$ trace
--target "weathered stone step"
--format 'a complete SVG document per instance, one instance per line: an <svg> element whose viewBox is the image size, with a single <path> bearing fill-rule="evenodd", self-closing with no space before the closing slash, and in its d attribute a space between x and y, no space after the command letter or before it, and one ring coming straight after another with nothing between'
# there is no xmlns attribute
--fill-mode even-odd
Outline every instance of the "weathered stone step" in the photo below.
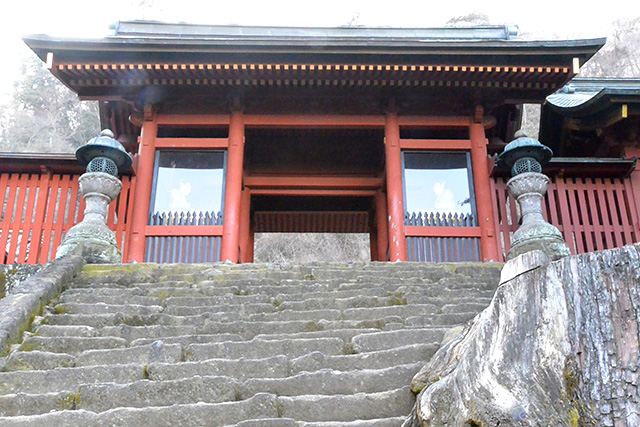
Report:
<svg viewBox="0 0 640 427"><path fill-rule="evenodd" d="M361 393L353 395L336 395L328 396L320 395L284 396L278 397L278 406L281 417L292 418L302 421L349 421L375 419L408 415L414 405L414 397L408 386L400 389L375 393Z"/></svg>
<svg viewBox="0 0 640 427"><path fill-rule="evenodd" d="M264 392L271 393L281 396L293 396L314 394L331 395L347 395L359 393L374 393L398 389L410 384L412 378L422 367L424 363L415 363L410 365L403 365L377 370L360 370L343 372L330 370L323 370L312 372L303 372L289 378L261 378L251 379L240 385L239 392L240 399L245 399L257 393Z"/></svg>
<svg viewBox="0 0 640 427"><path fill-rule="evenodd" d="M154 343L135 347L105 350L90 350L80 353L77 357L76 366L116 365L127 364L138 364L145 365L156 362L175 363L182 360L182 346L179 344L166 344L161 341L155 341Z"/></svg>
<svg viewBox="0 0 640 427"><path fill-rule="evenodd" d="M169 363L152 363L147 366L147 372L150 380L159 381L173 380L198 376L226 376L235 378L241 381L253 378L283 378L289 375L288 357L284 356L274 356L261 359L251 359L247 358L239 359L213 359L193 362Z"/></svg>
<svg viewBox="0 0 640 427"><path fill-rule="evenodd" d="M118 326L107 326L96 330L97 336L110 336L123 338L130 343L142 339L153 340L163 340L165 343L166 338L179 336L194 335L198 332L196 327L191 325L183 326L152 325L144 326L138 326L120 325Z"/></svg>
<svg viewBox="0 0 640 427"><path fill-rule="evenodd" d="M31 393L43 393L56 392L65 390L75 392L81 384L101 383L105 382L118 383L129 383L143 379L145 375L142 365L119 365L117 366L102 366L61 368L52 370L0 372L0 394Z"/></svg>
<svg viewBox="0 0 640 427"><path fill-rule="evenodd" d="M363 334L353 337L352 342L352 348L357 353L361 353L384 350L411 345L418 343L430 344L428 343L439 344L442 340L446 329L442 328L421 328L419 329L404 329Z"/></svg>
<svg viewBox="0 0 640 427"><path fill-rule="evenodd" d="M114 349L126 347L127 343L125 339L114 337L46 337L32 336L23 340L20 346L20 351L31 351L35 350L58 353L65 353L75 355L87 350L102 349Z"/></svg>
<svg viewBox="0 0 640 427"><path fill-rule="evenodd" d="M285 355L289 357L297 357L309 353L317 351L327 354L333 355L342 354L344 350L344 344L342 340L338 338L317 338L315 339L255 340L239 342L229 342L205 344L195 344L189 345L185 351L185 356L186 360L193 361L220 358L238 359L243 357L248 358L262 358L274 355Z"/></svg>
<svg viewBox="0 0 640 427"><path fill-rule="evenodd" d="M160 306L164 304L161 299L156 297L140 295L123 294L122 292L112 295L99 294L94 292L88 293L70 293L64 292L59 299L59 303L64 304L91 304L102 303L112 305L130 304L152 306Z"/></svg>
<svg viewBox="0 0 640 427"><path fill-rule="evenodd" d="M64 426L100 426L121 427L140 426L169 427L175 426L188 427L199 427L203 426L220 427L230 424L235 424L247 419L272 418L278 417L276 395L259 394L245 401L233 402L182 404L159 407L135 408L118 408L99 413L85 410L62 411L32 416L6 417L0 417L0 423L3 427Z"/></svg>
<svg viewBox="0 0 640 427"><path fill-rule="evenodd" d="M197 315L205 313L215 313L216 316L225 318L236 319L245 317L252 314L267 313L274 313L277 309L273 303L249 303L245 304L224 305L210 306L205 305L201 306L167 306L162 313L169 315L180 316L186 316Z"/></svg>
<svg viewBox="0 0 640 427"><path fill-rule="evenodd" d="M334 329L318 331L292 333L264 334L256 335L254 339L265 340L279 340L288 338L292 339L307 338L313 338L336 337L342 339L345 344L350 343L353 337L364 334L368 334L380 332L380 329L368 328L370 329Z"/></svg>
<svg viewBox="0 0 640 427"><path fill-rule="evenodd" d="M227 427L298 427L299 423L294 420L290 418L262 418L264 419L245 420L236 424L232 425L224 426Z"/></svg>
<svg viewBox="0 0 640 427"><path fill-rule="evenodd" d="M38 327L35 332L36 336L47 337L60 337L64 336L73 337L94 337L98 335L98 329L84 325L46 325L46 324Z"/></svg>
<svg viewBox="0 0 640 427"><path fill-rule="evenodd" d="M49 393L39 394L31 394L21 393L4 395L0 395L0 417L41 414L49 412L54 410L57 411L73 409L75 402L75 394L67 391Z"/></svg>
<svg viewBox="0 0 640 427"><path fill-rule="evenodd" d="M124 315L135 315L146 316L156 314L163 311L163 307L155 305L121 304L107 304L98 302L94 304L72 303L63 303L55 305L54 310L59 314L86 314L93 315L100 314L121 313Z"/></svg>
<svg viewBox="0 0 640 427"><path fill-rule="evenodd" d="M162 338L162 342L166 344L178 344L185 348L191 344L213 343L229 341L245 341L245 338L236 334L214 334L210 335L204 334L195 334L191 335L168 337ZM130 343L131 347L147 345L157 341L156 339L150 339L142 338L133 341Z"/></svg>
<svg viewBox="0 0 640 427"><path fill-rule="evenodd" d="M244 319L234 319L226 313L214 316L212 316L212 320L225 321L241 320L252 321L272 322L273 321L299 321L342 320L342 311L335 309L317 309L319 310L299 311L288 310L269 313L258 313L246 316ZM353 319L357 321L362 319Z"/></svg>
<svg viewBox="0 0 640 427"><path fill-rule="evenodd" d="M370 420L360 420L348 422L341 421L337 422L328 421L320 422L302 422L298 423L297 427L401 427L406 419L405 415L400 417L393 417Z"/></svg>
<svg viewBox="0 0 640 427"><path fill-rule="evenodd" d="M140 408L158 406L170 406L176 404L214 403L236 401L238 381L231 378L215 376L194 376L194 377L176 380L158 381L141 380L130 384L100 384L82 385L79 389L76 405L77 409L84 409L95 412L103 412L110 409L121 407L129 407Z"/></svg>
<svg viewBox="0 0 640 427"><path fill-rule="evenodd" d="M276 321L262 322L258 321L250 322L246 321L230 322L210 322L199 328L198 329L200 333L209 334L223 333L225 331L243 336L247 339L251 339L259 335L288 334L346 329L383 329L387 324L401 321L400 317L394 316L374 320L358 321L342 321L344 320L331 321L322 319L317 321L307 320L283 321Z"/></svg>
<svg viewBox="0 0 640 427"><path fill-rule="evenodd" d="M59 368L73 367L76 366L76 357L69 354L38 351L13 351L8 357L3 370L7 371L34 370L47 370Z"/></svg>
<svg viewBox="0 0 640 427"><path fill-rule="evenodd" d="M318 352L314 352L292 359L289 368L292 375L305 371L311 372L323 369L331 369L341 371L352 371L360 369L384 369L391 366L403 365L428 361L440 346L432 343L429 344L420 343L412 345L385 350L363 353L343 355L329 355Z"/></svg>
<svg viewBox="0 0 640 427"><path fill-rule="evenodd" d="M47 315L45 319L46 324L54 326L87 326L95 328L102 328L108 326L117 326L125 324L132 325L139 325L143 323L143 319L149 319L143 324L152 324L156 320L151 316L126 316L121 313L112 313L108 314L98 314L94 315L82 314L61 314Z"/></svg>
<svg viewBox="0 0 640 427"><path fill-rule="evenodd" d="M257 294L253 295L240 295L226 294L221 296L181 297L171 297L166 299L165 302L166 307L176 306L185 307L219 306L226 305L235 305L258 304L263 303L272 304L271 298L269 296Z"/></svg>
<svg viewBox="0 0 640 427"><path fill-rule="evenodd" d="M426 315L427 314L435 313L437 309L436 305L428 304L416 304L414 305L400 305L384 307L358 308L353 308L342 311L342 318L345 320L366 320L377 319L392 316L397 316L401 318L406 318L418 314Z"/></svg>
<svg viewBox="0 0 640 427"><path fill-rule="evenodd" d="M386 296L382 297L374 296L355 296L353 297L328 299L330 298L310 298L299 301L282 301L278 307L281 310L287 310L302 311L322 309L333 309L344 310L352 308L360 308L381 307L399 305L406 305L406 301L400 297L396 297Z"/></svg>
<svg viewBox="0 0 640 427"><path fill-rule="evenodd" d="M418 327L433 326L452 326L464 324L473 319L481 310L477 311L457 313L451 313L433 314L422 316L413 316L407 318L405 324L408 326Z"/></svg>

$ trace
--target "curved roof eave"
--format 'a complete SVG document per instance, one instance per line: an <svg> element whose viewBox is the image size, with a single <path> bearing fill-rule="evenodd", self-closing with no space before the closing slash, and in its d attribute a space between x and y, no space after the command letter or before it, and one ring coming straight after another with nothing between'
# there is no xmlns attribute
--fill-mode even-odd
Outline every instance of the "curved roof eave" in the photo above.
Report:
<svg viewBox="0 0 640 427"><path fill-rule="evenodd" d="M616 104L629 103L640 104L640 79L576 79L570 85L574 84L577 90L572 93L563 93L561 88L561 90L547 97L547 104L550 109L568 117L582 117L598 113L607 109Z"/></svg>
<svg viewBox="0 0 640 427"><path fill-rule="evenodd" d="M99 39L65 38L55 38L44 35L33 35L24 37L23 41L44 61L48 52L53 52L60 59L70 56L76 57L81 55L89 60L105 60L118 55L129 55L134 54L149 58L159 54L252 54L278 55L287 54L303 55L310 57L328 55L380 55L392 57L403 55L412 56L459 55L463 54L478 57L490 55L505 55L537 57L552 55L566 56L568 58L579 57L582 64L596 53L606 42L606 38L559 41L523 41L517 40L455 39L384 38L368 37L357 38L287 37L227 37L199 39L194 38L184 39L173 37L144 37L118 36Z"/></svg>

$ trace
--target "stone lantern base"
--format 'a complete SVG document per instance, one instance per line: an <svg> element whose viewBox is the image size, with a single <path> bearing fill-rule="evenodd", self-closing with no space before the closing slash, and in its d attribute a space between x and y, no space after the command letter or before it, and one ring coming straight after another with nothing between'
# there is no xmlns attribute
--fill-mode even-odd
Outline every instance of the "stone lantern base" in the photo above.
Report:
<svg viewBox="0 0 640 427"><path fill-rule="evenodd" d="M109 229L106 224L109 203L115 199L120 192L122 185L118 178L103 172L89 172L82 175L79 180L80 190L85 200L86 206L83 221L70 229L67 233L62 243L57 249L56 258L72 253L83 257L87 263L122 263L122 255L117 246L114 232Z"/></svg>
<svg viewBox="0 0 640 427"><path fill-rule="evenodd" d="M512 236L512 245L507 257L508 261L521 254L535 250L542 250L550 259L555 260L570 255L570 251L562 235L557 228L544 220L541 205L549 183L549 179L546 175L535 172L527 172L515 176L508 181L507 186L510 193L517 201L521 209L522 224Z"/></svg>

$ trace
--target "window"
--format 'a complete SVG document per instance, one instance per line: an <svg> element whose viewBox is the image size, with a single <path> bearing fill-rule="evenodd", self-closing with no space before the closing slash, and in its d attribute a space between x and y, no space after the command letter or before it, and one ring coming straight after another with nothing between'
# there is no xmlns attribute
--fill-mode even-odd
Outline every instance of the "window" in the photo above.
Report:
<svg viewBox="0 0 640 427"><path fill-rule="evenodd" d="M433 214L439 216L451 214L466 218L475 217L475 201L472 189L473 188L469 153L452 152L404 152L404 175L405 209L408 215L419 215L424 216Z"/></svg>
<svg viewBox="0 0 640 427"><path fill-rule="evenodd" d="M170 215L178 215L187 213L191 216L205 214L216 216L222 211L224 176L225 152L221 151L157 151L154 179L154 191L152 195L151 211L153 215L165 214Z"/></svg>

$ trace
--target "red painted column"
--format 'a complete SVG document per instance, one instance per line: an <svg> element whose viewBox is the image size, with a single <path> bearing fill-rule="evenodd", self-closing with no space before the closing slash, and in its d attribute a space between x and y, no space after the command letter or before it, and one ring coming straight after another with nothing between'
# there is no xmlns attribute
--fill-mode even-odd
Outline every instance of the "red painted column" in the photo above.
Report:
<svg viewBox="0 0 640 427"><path fill-rule="evenodd" d="M229 131L229 144L227 160L225 195L225 202L223 220L223 231L221 251L221 261L230 261L236 264L239 260L239 240L241 217L242 191L243 164L244 150L244 117L242 112L238 111L231 112Z"/></svg>
<svg viewBox="0 0 640 427"><path fill-rule="evenodd" d="M376 193L376 213L377 235L377 261L388 261L388 246L389 242L387 224L387 204L385 195L381 190Z"/></svg>
<svg viewBox="0 0 640 427"><path fill-rule="evenodd" d="M155 143L158 127L156 122L152 120L143 122L138 155L138 165L136 173L136 180L135 197L133 201L132 216L131 233L128 239L128 258L123 262L143 262L145 253L145 229L147 225L149 213L150 200L152 189L154 167L155 149Z"/></svg>
<svg viewBox="0 0 640 427"><path fill-rule="evenodd" d="M488 168L487 147L487 141L484 128L482 113L476 115L470 126L471 156L473 173L474 189L477 209L478 223L481 233L480 248L483 261L498 261L498 250L495 235L495 230L493 214L490 180Z"/></svg>
<svg viewBox="0 0 640 427"><path fill-rule="evenodd" d="M242 192L241 205L240 226L239 237L240 257L239 261L242 263L252 262L252 248L249 246L253 243L251 241L250 218L250 190L246 187Z"/></svg>
<svg viewBox="0 0 640 427"><path fill-rule="evenodd" d="M398 261L407 261L407 250L406 239L404 229L404 219L405 213L403 195L403 176L399 126L396 112L391 111L386 114L385 131L385 147L386 161L385 166L386 170L388 230L389 257L389 261L393 262Z"/></svg>

